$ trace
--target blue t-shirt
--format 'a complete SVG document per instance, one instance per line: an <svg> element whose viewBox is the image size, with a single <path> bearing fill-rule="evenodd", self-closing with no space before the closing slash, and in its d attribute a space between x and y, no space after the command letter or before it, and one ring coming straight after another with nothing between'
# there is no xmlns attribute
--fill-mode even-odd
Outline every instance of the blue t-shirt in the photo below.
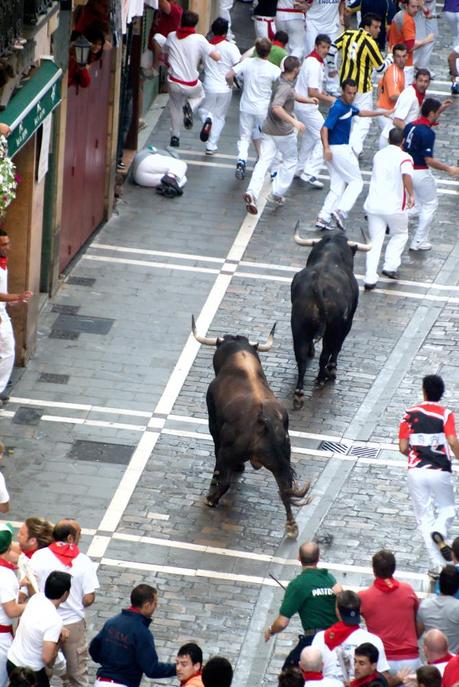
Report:
<svg viewBox="0 0 459 687"><path fill-rule="evenodd" d="M404 146L404 150L410 154L413 159L414 167L423 167L427 168L428 166L425 160L426 157L433 157L433 153L435 140L435 133L429 125L422 123L416 123L416 121L408 124L405 128L403 133L405 141Z"/></svg>
<svg viewBox="0 0 459 687"><path fill-rule="evenodd" d="M359 109L353 105L344 103L339 97L330 109L323 125L328 129L328 140L330 145L349 144L351 126L353 117L359 114Z"/></svg>

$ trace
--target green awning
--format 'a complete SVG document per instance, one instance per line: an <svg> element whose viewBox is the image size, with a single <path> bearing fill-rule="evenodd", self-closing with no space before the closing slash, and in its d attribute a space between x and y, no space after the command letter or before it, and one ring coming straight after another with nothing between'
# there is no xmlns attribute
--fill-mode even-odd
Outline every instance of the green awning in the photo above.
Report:
<svg viewBox="0 0 459 687"><path fill-rule="evenodd" d="M7 106L0 114L0 121L10 126L11 132L8 138L8 152L11 157L20 150L35 132L49 113L61 102L61 81L62 71L51 59L42 59L41 66L35 70L32 76L18 92L12 97Z"/></svg>

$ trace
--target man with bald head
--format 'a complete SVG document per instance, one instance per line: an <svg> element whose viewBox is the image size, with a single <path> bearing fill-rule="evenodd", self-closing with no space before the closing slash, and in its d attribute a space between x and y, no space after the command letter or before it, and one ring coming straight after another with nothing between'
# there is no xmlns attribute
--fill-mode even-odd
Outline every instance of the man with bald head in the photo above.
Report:
<svg viewBox="0 0 459 687"><path fill-rule="evenodd" d="M336 594L341 591L341 587L327 569L318 567L320 552L318 545L313 542L306 542L300 546L298 558L303 571L288 585L277 617L271 625L264 633L265 641L269 641L270 637L283 631L289 624L290 620L295 613L299 614L304 634L299 636L299 642L286 658L283 668L298 664L301 652L305 647L310 645L316 633L326 629L337 621L336 610Z"/></svg>
<svg viewBox="0 0 459 687"><path fill-rule="evenodd" d="M65 687L88 687L88 657L85 627L85 609L94 603L96 590L99 586L95 566L88 556L80 551L78 546L81 534L81 528L77 521L72 519L62 519L54 526L53 535L54 541L47 547L36 551L31 560L32 568L36 576L40 591L43 591L46 580L50 572L55 570L69 573L73 577L69 598L59 606L58 612L61 617L65 627L70 633L62 648L67 664L66 674L61 677Z"/></svg>
<svg viewBox="0 0 459 687"><path fill-rule="evenodd" d="M423 643L423 650L427 664L436 666L443 677L443 675L446 665L453 656L449 651L448 639L444 633L437 629L431 629L424 634Z"/></svg>
<svg viewBox="0 0 459 687"><path fill-rule="evenodd" d="M301 651L299 665L302 672L305 683L304 687L342 687L342 682L334 678L323 676L323 661L321 652L318 648L307 646Z"/></svg>

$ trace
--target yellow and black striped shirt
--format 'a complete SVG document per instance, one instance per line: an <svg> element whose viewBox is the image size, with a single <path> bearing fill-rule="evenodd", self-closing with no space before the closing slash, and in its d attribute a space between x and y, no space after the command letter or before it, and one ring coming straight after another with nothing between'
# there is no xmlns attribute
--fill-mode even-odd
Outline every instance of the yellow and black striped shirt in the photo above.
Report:
<svg viewBox="0 0 459 687"><path fill-rule="evenodd" d="M357 91L360 93L365 93L372 90L372 73L373 69L378 70L384 68L385 64L384 59L376 42L367 31L362 28L357 30L347 30L333 42L337 50L341 52L341 63L339 71L340 83L349 78L355 80L357 84Z"/></svg>

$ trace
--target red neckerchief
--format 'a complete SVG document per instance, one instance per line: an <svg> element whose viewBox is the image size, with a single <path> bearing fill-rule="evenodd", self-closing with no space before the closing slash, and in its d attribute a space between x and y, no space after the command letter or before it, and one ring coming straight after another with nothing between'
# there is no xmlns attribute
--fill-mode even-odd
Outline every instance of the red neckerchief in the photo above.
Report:
<svg viewBox="0 0 459 687"><path fill-rule="evenodd" d="M30 548L29 550L25 551L21 550L21 554L22 552L27 558L31 559L33 555L38 549L38 547L34 547L36 548Z"/></svg>
<svg viewBox="0 0 459 687"><path fill-rule="evenodd" d="M390 593L396 590L400 587L400 583L392 577L384 579L380 578L376 578L374 582L374 586L379 590L385 593Z"/></svg>
<svg viewBox="0 0 459 687"><path fill-rule="evenodd" d="M178 39L182 39L187 37L188 36L196 33L195 27L178 27L176 31L176 35Z"/></svg>
<svg viewBox="0 0 459 687"><path fill-rule="evenodd" d="M48 548L64 565L68 567L72 567L73 563L72 564L73 559L77 557L80 553L79 549L77 545L59 541L51 544Z"/></svg>
<svg viewBox="0 0 459 687"><path fill-rule="evenodd" d="M181 687L184 687L188 682L189 681L195 677L198 676L202 675L202 671L200 669L199 671L194 674L195 675L190 676L187 680L183 681L180 682Z"/></svg>
<svg viewBox="0 0 459 687"><path fill-rule="evenodd" d="M422 93L419 91L414 83L413 85L412 83L418 102L420 107L421 107L426 96L425 92L423 93Z"/></svg>
<svg viewBox="0 0 459 687"><path fill-rule="evenodd" d="M136 613L141 614L141 609L136 607L130 606L127 610L131 612L132 612Z"/></svg>
<svg viewBox="0 0 459 687"><path fill-rule="evenodd" d="M350 687L362 687L370 683L376 679L378 679L378 672L374 671L372 674L366 677L359 679L355 679L350 682Z"/></svg>
<svg viewBox="0 0 459 687"><path fill-rule="evenodd" d="M324 62L323 58L322 58L316 50L314 50L306 57L312 57L319 61L319 62L323 64Z"/></svg>
<svg viewBox="0 0 459 687"><path fill-rule="evenodd" d="M323 678L323 672L305 671L302 670L303 679L306 681L309 680L322 680Z"/></svg>
<svg viewBox="0 0 459 687"><path fill-rule="evenodd" d="M446 655L436 660L432 661L428 661L428 665L434 665L443 663L448 662L454 657L454 655L448 652Z"/></svg>
<svg viewBox="0 0 459 687"><path fill-rule="evenodd" d="M3 256L0 256L0 268L6 270L7 268L8 258Z"/></svg>
<svg viewBox="0 0 459 687"><path fill-rule="evenodd" d="M17 570L17 566L16 566L12 563L2 558L0 558L0 567L3 567L13 571Z"/></svg>
<svg viewBox="0 0 459 687"><path fill-rule="evenodd" d="M324 634L324 640L327 647L332 650L344 642L350 634L359 629L359 625L346 625L343 621L339 621L326 630Z"/></svg>
<svg viewBox="0 0 459 687"><path fill-rule="evenodd" d="M412 122L415 125L421 124L425 125L429 127L437 126L439 124L436 122L432 122L425 117L421 115L420 117Z"/></svg>
<svg viewBox="0 0 459 687"><path fill-rule="evenodd" d="M216 36L215 36L211 39L209 41L212 45L216 45L223 41L227 39L226 35L218 35Z"/></svg>
<svg viewBox="0 0 459 687"><path fill-rule="evenodd" d="M285 49L285 45L279 41L277 40L273 40L272 42L272 46L277 46L282 48Z"/></svg>

